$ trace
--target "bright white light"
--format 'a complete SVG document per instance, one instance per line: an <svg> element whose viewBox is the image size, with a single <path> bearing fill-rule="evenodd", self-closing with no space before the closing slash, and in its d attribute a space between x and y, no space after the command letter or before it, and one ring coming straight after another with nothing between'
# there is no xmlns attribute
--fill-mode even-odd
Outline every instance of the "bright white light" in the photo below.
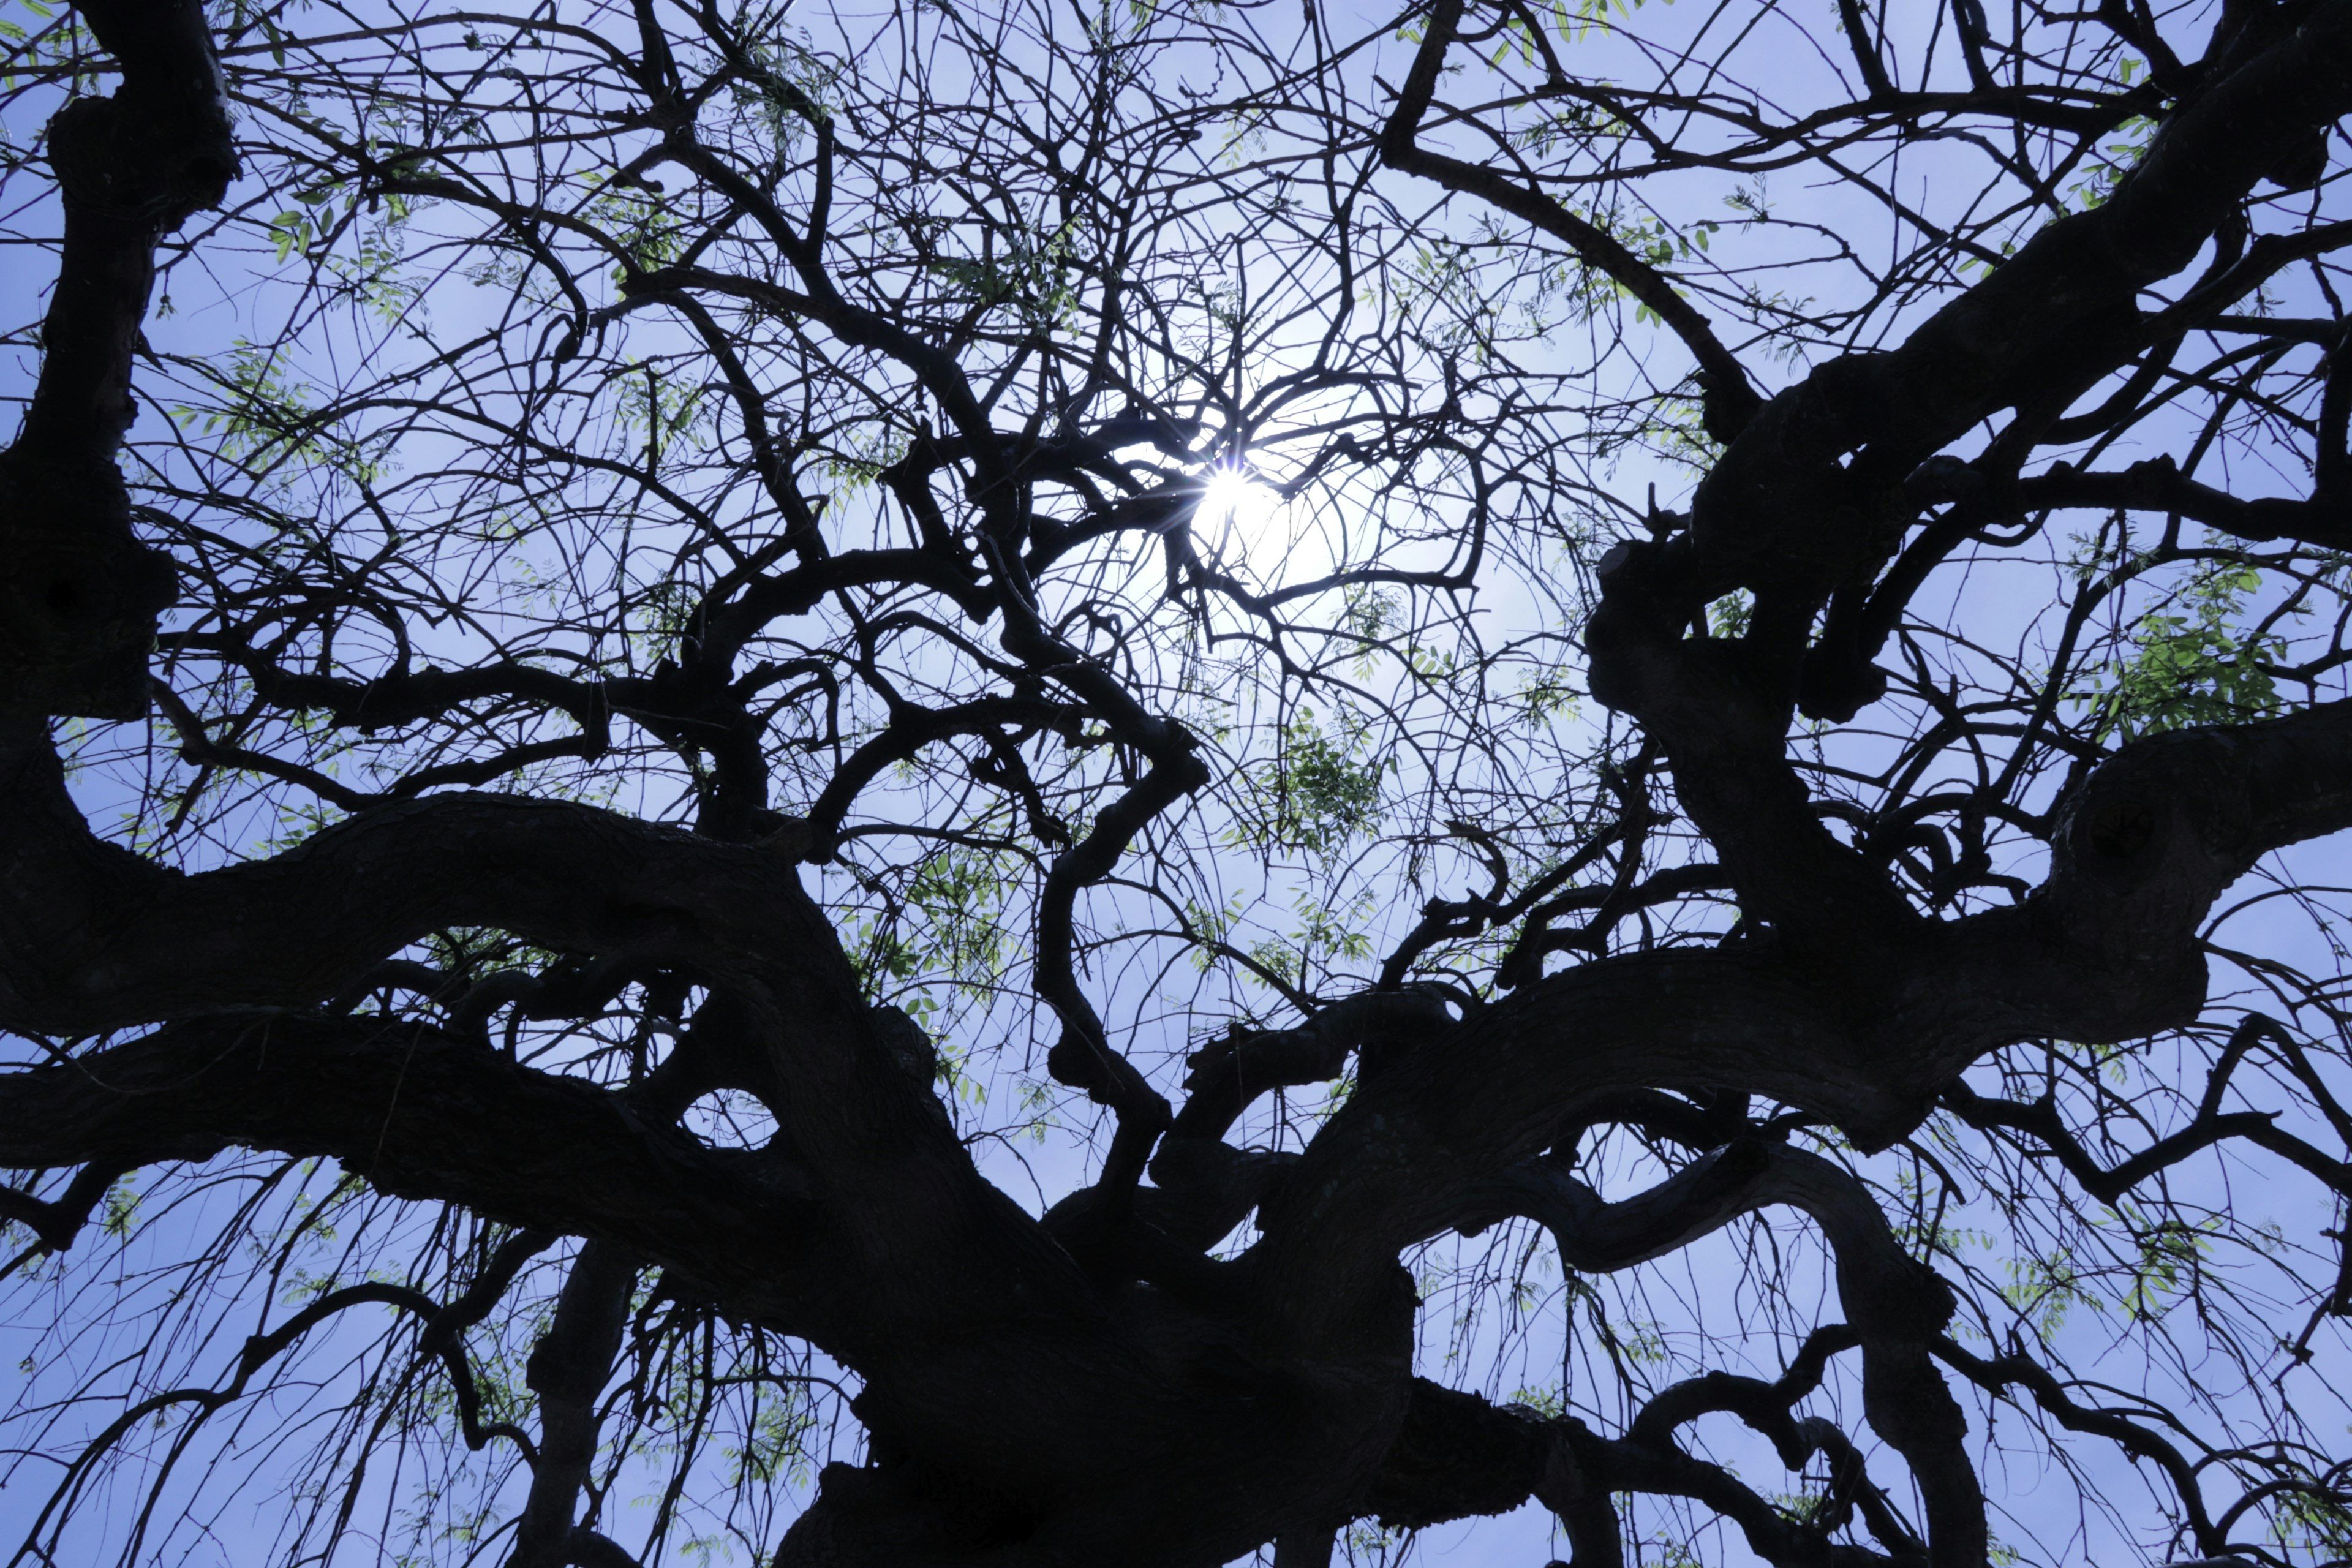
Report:
<svg viewBox="0 0 2352 1568"><path fill-rule="evenodd" d="M1196 528L1213 530L1223 525L1244 543L1265 536L1281 508L1281 499L1273 489L1258 481L1244 468L1221 464L1208 474L1196 520Z"/></svg>

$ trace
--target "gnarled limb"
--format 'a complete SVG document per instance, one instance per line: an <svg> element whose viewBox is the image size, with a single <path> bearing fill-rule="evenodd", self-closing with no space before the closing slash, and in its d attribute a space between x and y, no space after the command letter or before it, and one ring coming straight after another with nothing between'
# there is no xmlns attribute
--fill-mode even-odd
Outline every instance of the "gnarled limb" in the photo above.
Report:
<svg viewBox="0 0 2352 1568"><path fill-rule="evenodd" d="M2126 748L2088 779L2071 805L2049 881L2021 906L1930 926L1914 921L1903 964L1864 987L1843 962L1818 978L1774 944L1612 959L1564 971L1472 1016L1360 1089L1313 1145L1264 1220L1284 1291L1311 1322L1330 1288L1447 1224L1465 1193L1546 1146L1563 1108L1591 1089L1665 1084L1728 1088L1769 1095L1831 1118L1865 1146L1889 1142L1923 1117L1942 1088L1989 1050L2041 1036L2110 1041L2189 1021L2204 998L2196 929L2215 897L2268 849L2352 826L2352 704L2337 703L2277 721L2155 736Z"/></svg>
<svg viewBox="0 0 2352 1568"><path fill-rule="evenodd" d="M130 391L131 363L152 283L156 243L196 210L219 203L237 169L220 74L200 0L84 0L75 10L118 60L123 80L112 97L77 99L48 127L49 153L63 197L66 223L58 279L43 329L43 371L16 442L0 459L0 718L62 714L134 718L147 710L146 655L175 584L168 560L133 540L129 498L112 458L135 413Z"/></svg>
<svg viewBox="0 0 2352 1568"><path fill-rule="evenodd" d="M1929 1512L1929 1561L1956 1566L1980 1562L1987 1542L1984 1501L1964 1449L1966 1422L1927 1354L1952 1312L1952 1295L1932 1271L1903 1253L1876 1202L1856 1179L1815 1154L1751 1140L1728 1145L1636 1197L1610 1204L1549 1161L1523 1166L1475 1194L1465 1223L1481 1226L1506 1213L1533 1217L1552 1230L1565 1265L1591 1272L1621 1268L1678 1249L1745 1213L1777 1204L1797 1207L1819 1224L1835 1258L1841 1300L1863 1353L1864 1409L1874 1427L1908 1460ZM1627 1442L1664 1451L1674 1426L1707 1408L1735 1409L1777 1442L1794 1468L1819 1445L1801 1439L1787 1411L1820 1374L1818 1363L1802 1358L1782 1387L1764 1393L1718 1377L1663 1393L1628 1429ZM1916 1545L1898 1533L1897 1547Z"/></svg>
<svg viewBox="0 0 2352 1568"><path fill-rule="evenodd" d="M129 1167L236 1144L299 1155L331 1155L386 1193L457 1202L526 1227L606 1237L639 1247L751 1316L791 1316L791 1280L812 1267L821 1223L801 1173L770 1157L706 1147L683 1131L639 1119L625 1096L520 1066L476 1043L416 1022L364 1016L337 1019L256 1011L182 1023L54 1065L0 1077L0 1163L20 1168L55 1168L98 1161Z"/></svg>

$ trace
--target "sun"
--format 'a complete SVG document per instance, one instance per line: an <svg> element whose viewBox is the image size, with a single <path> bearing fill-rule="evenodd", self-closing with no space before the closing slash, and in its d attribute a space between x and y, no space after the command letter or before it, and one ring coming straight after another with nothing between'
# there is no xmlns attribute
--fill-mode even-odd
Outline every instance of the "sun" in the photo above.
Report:
<svg viewBox="0 0 2352 1568"><path fill-rule="evenodd" d="M1243 465L1221 463L1208 472L1194 521L1196 529L1213 529L1222 525L1244 543L1264 536L1283 507L1282 497Z"/></svg>

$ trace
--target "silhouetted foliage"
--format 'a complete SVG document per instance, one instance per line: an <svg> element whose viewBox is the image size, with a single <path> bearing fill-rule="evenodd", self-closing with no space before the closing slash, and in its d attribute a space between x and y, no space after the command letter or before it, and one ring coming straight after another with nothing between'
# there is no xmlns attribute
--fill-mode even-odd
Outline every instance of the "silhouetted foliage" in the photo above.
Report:
<svg viewBox="0 0 2352 1568"><path fill-rule="evenodd" d="M1574 1565L2352 1561L2348 1025L2338 831L2352 825L2352 371L2344 306L2352 0L1865 5L1860 0L1430 0L1396 16L1201 0L920 0L865 13L646 0L443 11L363 0L10 0L0 154L23 421L0 480L0 1204L19 1379L0 1466L19 1563L1181 1565L1398 1562L1426 1526L1540 1506Z"/></svg>

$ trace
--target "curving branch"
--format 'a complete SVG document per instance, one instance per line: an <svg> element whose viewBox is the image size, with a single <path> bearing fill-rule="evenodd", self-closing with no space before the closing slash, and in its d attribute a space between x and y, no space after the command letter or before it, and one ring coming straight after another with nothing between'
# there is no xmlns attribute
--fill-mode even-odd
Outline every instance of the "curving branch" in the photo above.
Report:
<svg viewBox="0 0 2352 1568"><path fill-rule="evenodd" d="M1930 1563L1957 1565L1980 1563L1987 1541L1984 1500L1965 1451L1966 1422L1927 1353L1954 1310L1950 1291L1934 1273L1902 1251L1878 1205L1858 1180L1818 1155L1751 1139L1728 1144L1636 1197L1608 1204L1550 1159L1524 1165L1467 1194L1457 1225L1478 1228L1513 1213L1536 1219L1552 1231L1565 1266L1589 1271L1617 1270L1677 1250L1748 1212L1779 1204L1799 1208L1820 1226L1835 1259L1841 1301L1863 1354L1864 1410L1872 1425L1909 1463L1928 1510ZM1794 1469L1822 1443L1801 1436L1788 1408L1819 1379L1819 1366L1801 1360L1800 1367L1774 1389L1717 1375L1661 1393L1627 1430L1628 1444L1665 1451L1673 1427L1709 1409L1734 1410L1779 1444ZM1872 1509L1874 1523L1898 1551L1916 1549L1908 1533L1881 1507ZM1849 1494L1863 1497L1865 1481L1849 1477Z"/></svg>
<svg viewBox="0 0 2352 1568"><path fill-rule="evenodd" d="M602 1236L635 1246L749 1315L796 1321L792 1285L817 1268L818 1217L805 1179L774 1160L704 1146L684 1131L647 1122L623 1096L528 1068L425 1024L368 1016L334 1019L257 1011L173 1025L130 1042L79 1054L67 1062L0 1077L0 1163L41 1170L94 1163L128 1169L161 1161L202 1158L231 1144L336 1159L385 1193L461 1203L537 1233ZM480 1300L428 1325L429 1339L450 1338ZM483 1276L499 1283L529 1256L522 1251Z"/></svg>
<svg viewBox="0 0 2352 1568"><path fill-rule="evenodd" d="M237 172L222 82L201 0L84 0L74 9L116 60L123 79L112 97L75 99L48 126L49 156L64 199L65 230L58 282L42 331L42 371L16 443L0 456L0 550L11 565L0 585L0 717L68 714L128 719L147 710L146 659L160 613L174 597L175 581L168 559L133 539L129 495L112 458L134 416L131 370L153 280L155 246L195 211L219 204Z"/></svg>
<svg viewBox="0 0 2352 1568"><path fill-rule="evenodd" d="M1449 49L1456 43L1465 8L1464 0L1436 0L1416 56L1381 135L1381 155L1390 165L1478 196L1570 246L1585 263L1612 279L1674 331L1696 360L1710 433L1726 441L1738 435L1762 403L1744 365L1719 340L1711 325L1682 295L1672 278L1637 257L1612 235L1539 191L1491 169L1425 149L1417 142Z"/></svg>

